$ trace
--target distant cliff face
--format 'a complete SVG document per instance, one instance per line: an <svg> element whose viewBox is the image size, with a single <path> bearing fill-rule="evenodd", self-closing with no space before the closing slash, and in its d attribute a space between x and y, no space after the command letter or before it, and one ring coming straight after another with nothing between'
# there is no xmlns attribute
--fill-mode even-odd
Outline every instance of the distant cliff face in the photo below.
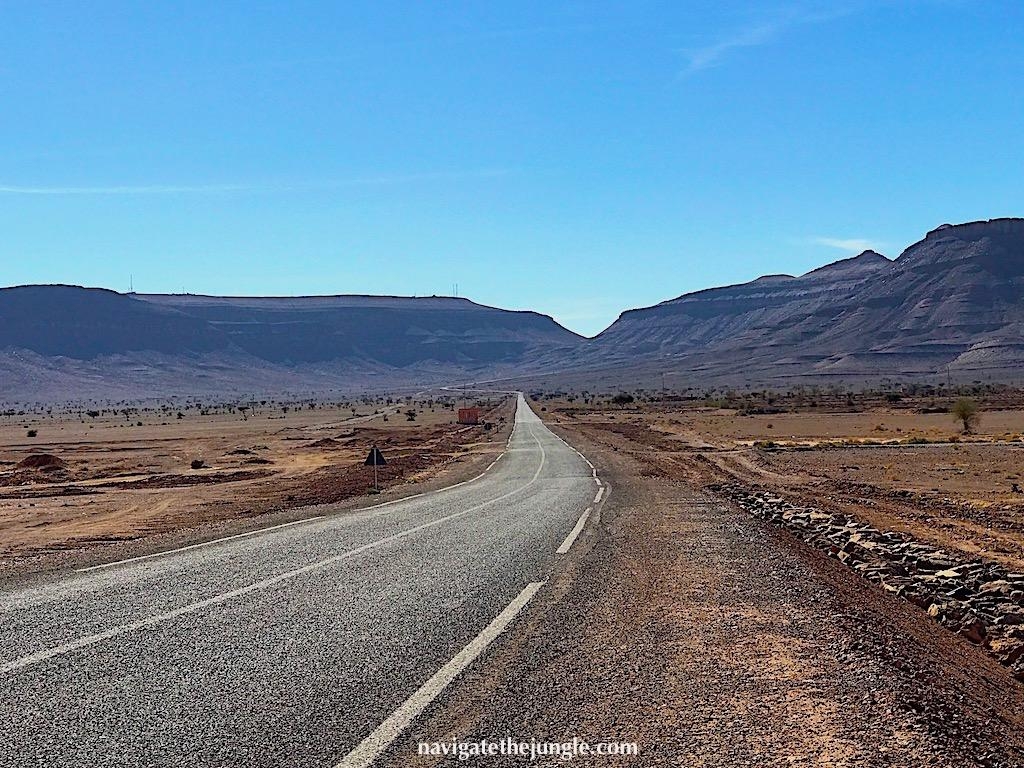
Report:
<svg viewBox="0 0 1024 768"><path fill-rule="evenodd" d="M437 297L418 298L350 296L282 298L241 298L194 296L141 295L137 298L158 307L171 309L201 320L239 349L263 360L286 366L342 360L368 360L399 368L429 362L473 366L525 362L526 355L543 352L545 347L572 346L581 339L549 318L534 312L516 312L481 306L463 298Z"/></svg>
<svg viewBox="0 0 1024 768"><path fill-rule="evenodd" d="M893 263L877 253L867 251L858 256L832 264L799 277L777 275L761 278L745 284L707 290L685 295L649 308L628 311L594 341L606 353L628 356L639 353L678 353L685 350L728 349L756 346L779 334L796 339L810 337L824 330L824 324L837 306L844 304L853 292L874 275L891 269Z"/></svg>
<svg viewBox="0 0 1024 768"><path fill-rule="evenodd" d="M594 388L660 382L662 373L674 374L673 384L751 386L937 376L1024 381L1024 218L939 226L892 261L872 250L799 276L771 275L743 284L690 293L648 308L629 310L597 338L584 340L543 315L484 307L464 299L349 296L278 298L134 295L66 286L30 286L0 290L0 400L97 396L131 398L172 393L318 391L329 389L381 389L515 378Z"/></svg>
<svg viewBox="0 0 1024 768"><path fill-rule="evenodd" d="M229 340L202 320L188 316L169 308L154 307L109 290L61 285L36 285L0 289L0 349L24 349L46 356L59 356L78 359L143 350L172 354L184 351L204 353L227 348Z"/></svg>
<svg viewBox="0 0 1024 768"><path fill-rule="evenodd" d="M956 374L963 378L983 375L1003 379L1024 380L1024 219L999 219L937 228L893 261L870 251L798 277L772 276L741 285L688 294L652 307L627 312L579 353L581 366L600 359L671 370L697 381L724 381L749 384L796 379L827 380Z"/></svg>
<svg viewBox="0 0 1024 768"><path fill-rule="evenodd" d="M942 371L946 370L1004 378L1024 370L1024 219L999 219L938 228L905 250L882 280L865 285L854 297L863 309L838 318L821 340L842 353L833 364L834 370L869 368Z"/></svg>
<svg viewBox="0 0 1024 768"><path fill-rule="evenodd" d="M1024 219L1009 219L1005 218L954 225L944 225L927 233L925 239L909 247L897 262L902 268L919 270L940 269L952 269L960 265L983 271L1002 279L1020 277L1024 274Z"/></svg>
<svg viewBox="0 0 1024 768"><path fill-rule="evenodd" d="M123 295L111 291L58 285L0 289L0 400L37 396L56 399L105 395L129 398L174 393L234 391L284 391L397 386L456 381L528 370L575 347L582 339L542 314L494 309L462 299L441 297L419 298L349 296L282 298L232 298L199 296Z"/></svg>

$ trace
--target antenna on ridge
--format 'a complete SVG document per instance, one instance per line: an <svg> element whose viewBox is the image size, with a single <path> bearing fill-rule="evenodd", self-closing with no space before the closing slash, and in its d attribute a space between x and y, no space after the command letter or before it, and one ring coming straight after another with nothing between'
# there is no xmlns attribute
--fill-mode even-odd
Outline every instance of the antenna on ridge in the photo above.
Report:
<svg viewBox="0 0 1024 768"><path fill-rule="evenodd" d="M129 279L129 293L134 293L133 282L133 276L130 272Z"/></svg>

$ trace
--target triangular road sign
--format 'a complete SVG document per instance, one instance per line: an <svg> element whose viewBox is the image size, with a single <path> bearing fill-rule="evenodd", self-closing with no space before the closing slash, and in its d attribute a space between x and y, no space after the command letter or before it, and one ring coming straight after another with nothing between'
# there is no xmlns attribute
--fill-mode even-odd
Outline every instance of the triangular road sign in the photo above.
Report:
<svg viewBox="0 0 1024 768"><path fill-rule="evenodd" d="M375 446L370 449L369 454L364 462L364 465L371 466L383 466L387 463L385 458L381 451Z"/></svg>

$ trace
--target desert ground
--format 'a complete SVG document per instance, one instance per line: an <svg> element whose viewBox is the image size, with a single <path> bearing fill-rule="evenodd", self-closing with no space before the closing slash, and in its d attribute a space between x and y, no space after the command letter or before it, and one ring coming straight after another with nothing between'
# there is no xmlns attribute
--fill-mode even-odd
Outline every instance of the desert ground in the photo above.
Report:
<svg viewBox="0 0 1024 768"><path fill-rule="evenodd" d="M578 733L640 742L643 765L676 766L994 766L1014 768L1024 764L1024 637L1024 577L1021 573L1020 501L1011 487L1024 415L1012 398L978 398L984 413L973 434L964 436L941 400L907 398L895 403L878 393L825 404L779 396L764 414L761 398L664 398L633 392L633 402L616 404L608 394L535 391L530 402L548 425L591 459L609 494L576 544L576 557L554 574L531 612L486 663L470 670L416 728L388 751L387 766L444 764L415 754L421 734L444 734L469 742L495 732L529 733L552 739ZM628 758L601 758L586 765L637 765ZM837 481L843 471L857 479Z"/></svg>
<svg viewBox="0 0 1024 768"><path fill-rule="evenodd" d="M373 490L373 469L363 464L371 446L378 445L388 463L379 469L379 483L384 494L396 494L405 486L426 481L443 470L468 464L476 454L490 450L507 430L512 410L501 398L374 398L337 402L314 400L71 405L30 408L9 406L0 417L0 575L22 574L74 564L111 559L162 545L168 541L182 542L303 516L310 507L366 498ZM487 427L456 424L458 406L479 405Z"/></svg>
<svg viewBox="0 0 1024 768"><path fill-rule="evenodd" d="M721 403L692 402L589 405L554 398L541 405L559 420L572 423L622 450L646 451L651 471L689 477L702 485L730 481L766 488L806 502L838 509L855 509L857 517L875 526L904 533L969 556L984 556L1018 572L1024 570L1024 407L1010 407L1004 398L981 410L978 424L967 435L951 412L953 401L908 398L895 405L882 398L864 397L856 411L843 411L841 403L815 405L791 401L772 406L775 413L758 413L758 406L718 407Z"/></svg>
<svg viewBox="0 0 1024 768"><path fill-rule="evenodd" d="M967 431L953 413L958 397L940 398L874 394L828 400L780 395L767 408L761 395L727 401L703 399L621 398L564 395L533 396L551 423L574 431L607 448L634 457L643 476L683 481L777 526L834 557L992 653L1024 680L1024 411L1013 392L968 397L980 412Z"/></svg>
<svg viewBox="0 0 1024 768"><path fill-rule="evenodd" d="M602 483L587 523L568 555L554 565L543 590L479 663L472 664L382 756L379 765L439 765L415 751L423 734L472 741L508 732L561 741L569 734L638 742L644 765L1015 766L1024 764L1024 498L1020 490L1024 394L982 391L970 394L981 416L967 433L950 412L957 398L877 393L807 397L805 393L707 396L533 392L528 403L546 424L589 459ZM389 499L458 481L478 472L503 450L512 415L510 398L480 398L489 429L457 425L454 408L477 399L470 397L334 403L222 404L129 412L7 414L3 428L2 534L7 573L16 575L92 563L316 514L328 502L333 515L377 500L364 458L370 445L379 445L390 461L381 483ZM606 759L589 764L637 764Z"/></svg>

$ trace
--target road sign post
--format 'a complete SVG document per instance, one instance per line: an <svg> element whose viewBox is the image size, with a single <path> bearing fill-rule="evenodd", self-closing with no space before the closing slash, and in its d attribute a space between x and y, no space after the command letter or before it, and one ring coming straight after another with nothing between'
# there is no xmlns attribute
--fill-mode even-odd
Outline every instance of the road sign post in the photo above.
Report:
<svg viewBox="0 0 1024 768"><path fill-rule="evenodd" d="M372 446L369 453L363 465L372 465L374 470L374 490L379 492L378 477L378 466L384 466L387 462L381 451L376 446Z"/></svg>

